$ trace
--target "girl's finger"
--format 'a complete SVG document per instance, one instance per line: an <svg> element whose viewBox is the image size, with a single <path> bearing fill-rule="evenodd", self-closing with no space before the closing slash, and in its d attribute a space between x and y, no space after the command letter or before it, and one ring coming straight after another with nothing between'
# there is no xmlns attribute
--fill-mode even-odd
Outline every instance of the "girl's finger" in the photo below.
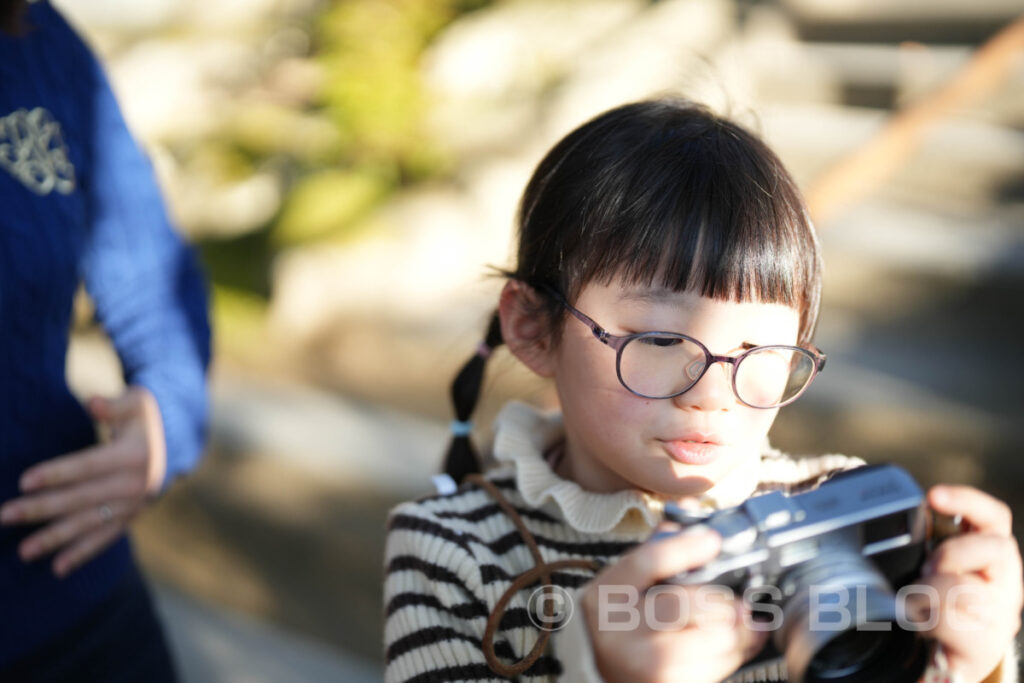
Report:
<svg viewBox="0 0 1024 683"><path fill-rule="evenodd" d="M952 515L961 515L979 532L1004 536L1012 536L1012 515L1009 507L1002 501L972 487L955 485L942 485L931 488L927 496L932 508L941 513Z"/></svg>
<svg viewBox="0 0 1024 683"><path fill-rule="evenodd" d="M718 534L706 527L698 526L689 528L677 534L650 540L633 549L620 560L603 571L597 582L601 584L627 586L642 592L654 584L687 570L702 566L718 555L722 541Z"/></svg>
<svg viewBox="0 0 1024 683"><path fill-rule="evenodd" d="M115 519L87 533L58 554L53 561L52 567L56 577L63 578L111 544L121 536L125 527L123 521Z"/></svg>
<svg viewBox="0 0 1024 683"><path fill-rule="evenodd" d="M988 585L973 575L955 576L942 573L916 583L913 592L908 593L904 607L908 621L915 625L915 629L925 635L945 641L958 633L963 637L971 637L1004 620L1005 601Z"/></svg>
<svg viewBox="0 0 1024 683"><path fill-rule="evenodd" d="M52 553L88 532L114 520L125 520L130 506L119 501L84 509L59 519L28 537L19 546L19 555L23 561L29 562Z"/></svg>
<svg viewBox="0 0 1024 683"><path fill-rule="evenodd" d="M738 669L742 664L762 649L767 639L768 633L757 633L741 628L734 628L720 625L701 629L697 631L687 631L685 636L673 645L673 656L686 669L687 675L685 680L723 680ZM698 662L703 664L698 673L693 667Z"/></svg>
<svg viewBox="0 0 1024 683"><path fill-rule="evenodd" d="M677 655L682 659L692 662L702 657L723 657L735 652L738 658L743 649L739 634L736 629L723 625L710 625L698 630L687 630L684 635L679 638L674 646Z"/></svg>
<svg viewBox="0 0 1024 683"><path fill-rule="evenodd" d="M146 482L144 474L128 472L103 475L81 483L52 491L18 498L8 502L0 509L0 520L5 524L25 524L41 522L120 499L129 499L144 496Z"/></svg>
<svg viewBox="0 0 1024 683"><path fill-rule="evenodd" d="M690 613L690 620L692 627L701 628L706 626L717 627L726 626L732 628L737 628L742 625L742 621L744 617L742 601L735 598L734 592L731 588L713 585L688 586L692 607Z"/></svg>
<svg viewBox="0 0 1024 683"><path fill-rule="evenodd" d="M33 492L41 489L68 485L106 473L122 469L138 462L144 462L145 453L140 449L134 449L121 442L110 442L54 458L26 470L20 479L20 487L23 492Z"/></svg>
<svg viewBox="0 0 1024 683"><path fill-rule="evenodd" d="M970 533L945 540L934 552L926 563L922 572L925 576L940 574L960 575L974 572L989 580L1015 586L1020 593L1021 573L1021 559L1016 542L1011 538L999 535L980 533Z"/></svg>
<svg viewBox="0 0 1024 683"><path fill-rule="evenodd" d="M961 671L969 679L978 680L994 668L1012 642L1020 627L1020 607L1010 608L1000 593L971 575L957 577L949 575L938 575L920 583L933 592L930 596L924 591L917 592L907 598L907 615L918 633L942 644L946 649L952 666L956 660L967 666L979 662L988 662L979 667L978 678Z"/></svg>

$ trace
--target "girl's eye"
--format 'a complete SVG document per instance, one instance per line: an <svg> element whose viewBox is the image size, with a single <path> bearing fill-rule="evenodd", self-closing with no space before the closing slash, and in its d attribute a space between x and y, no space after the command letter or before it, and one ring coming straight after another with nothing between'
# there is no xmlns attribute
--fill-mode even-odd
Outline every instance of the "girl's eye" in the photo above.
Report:
<svg viewBox="0 0 1024 683"><path fill-rule="evenodd" d="M640 338L641 343L652 346L663 347L675 346L681 344L684 340L673 337L667 337L649 336Z"/></svg>

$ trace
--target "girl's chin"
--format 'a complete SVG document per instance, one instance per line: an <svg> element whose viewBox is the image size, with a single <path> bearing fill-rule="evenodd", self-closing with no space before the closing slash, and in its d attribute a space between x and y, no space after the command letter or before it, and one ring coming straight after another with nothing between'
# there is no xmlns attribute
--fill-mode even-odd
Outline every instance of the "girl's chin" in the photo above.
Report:
<svg viewBox="0 0 1024 683"><path fill-rule="evenodd" d="M735 453L721 453L716 458L706 464L696 465L682 463L674 459L668 461L671 474L663 484L663 488L671 489L665 493L676 496L699 496L705 493L727 478L735 471L738 461L735 457Z"/></svg>
<svg viewBox="0 0 1024 683"><path fill-rule="evenodd" d="M699 497L711 489L724 477L724 473L718 472L712 472L710 467L702 467L698 469L691 466L683 466L673 462L670 466L670 472L662 479L657 482L657 493L670 498L677 499L691 497L695 498Z"/></svg>
<svg viewBox="0 0 1024 683"><path fill-rule="evenodd" d="M704 502L720 508L738 505L750 496L756 488L760 478L759 457L755 453L752 459L745 454L738 452L733 457L720 459L711 465L694 467L670 461L673 482L662 487L673 489L663 493L680 498L702 498Z"/></svg>

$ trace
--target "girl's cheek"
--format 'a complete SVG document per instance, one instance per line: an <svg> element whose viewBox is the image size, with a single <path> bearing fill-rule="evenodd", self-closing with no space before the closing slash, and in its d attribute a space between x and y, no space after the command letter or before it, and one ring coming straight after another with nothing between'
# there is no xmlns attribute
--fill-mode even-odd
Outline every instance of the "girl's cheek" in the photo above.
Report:
<svg viewBox="0 0 1024 683"><path fill-rule="evenodd" d="M760 454L774 419L774 411L762 411L748 408L753 414L747 414L732 423L732 429L741 436L733 443L747 451L755 451ZM771 415L764 415L765 412L771 412Z"/></svg>
<svg viewBox="0 0 1024 683"><path fill-rule="evenodd" d="M755 415L751 429L751 437L755 440L759 442L767 435L778 413L778 409L771 409L773 410L754 411L759 414Z"/></svg>
<svg viewBox="0 0 1024 683"><path fill-rule="evenodd" d="M627 395L618 400L611 403L608 414L610 419L634 428L639 428L643 426L654 417L658 408L657 404L666 402L658 402L648 399Z"/></svg>

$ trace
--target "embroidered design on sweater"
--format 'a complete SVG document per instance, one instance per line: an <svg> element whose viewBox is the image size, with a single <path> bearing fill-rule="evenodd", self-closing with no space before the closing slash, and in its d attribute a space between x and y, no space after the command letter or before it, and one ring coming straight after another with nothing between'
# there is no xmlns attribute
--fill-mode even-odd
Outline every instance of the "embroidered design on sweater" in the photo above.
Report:
<svg viewBox="0 0 1024 683"><path fill-rule="evenodd" d="M0 118L0 165L32 191L43 197L53 191L69 195L75 188L75 169L69 158L68 150L64 142L60 124L46 108L38 107L31 110L20 109Z"/></svg>

